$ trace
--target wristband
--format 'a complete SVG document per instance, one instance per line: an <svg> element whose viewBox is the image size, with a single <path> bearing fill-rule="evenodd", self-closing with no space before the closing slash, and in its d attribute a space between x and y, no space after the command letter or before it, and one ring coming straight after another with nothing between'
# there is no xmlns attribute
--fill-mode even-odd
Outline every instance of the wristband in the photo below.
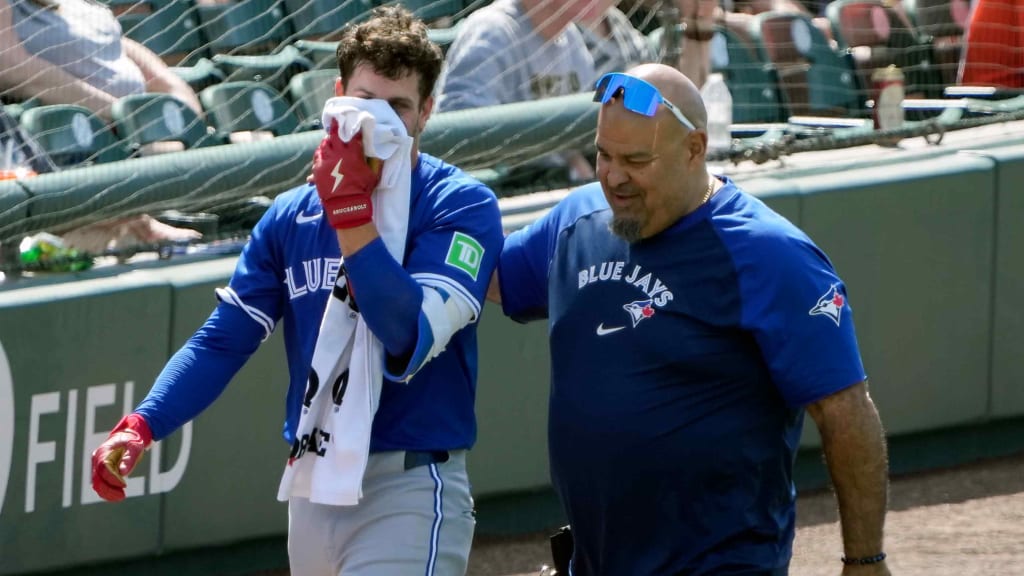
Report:
<svg viewBox="0 0 1024 576"><path fill-rule="evenodd" d="M840 559L844 565L867 565L879 563L886 559L886 554L883 552L873 556L854 558L849 558L844 556Z"/></svg>
<svg viewBox="0 0 1024 576"><path fill-rule="evenodd" d="M700 42L707 42L711 40L715 33L714 22L706 22L702 25L697 19L686 19L683 23L683 37Z"/></svg>

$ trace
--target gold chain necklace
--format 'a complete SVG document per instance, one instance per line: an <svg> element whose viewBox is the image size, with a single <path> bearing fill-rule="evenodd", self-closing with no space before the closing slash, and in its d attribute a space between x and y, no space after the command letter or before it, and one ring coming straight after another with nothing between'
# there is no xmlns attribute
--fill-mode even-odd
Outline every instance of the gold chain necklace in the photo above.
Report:
<svg viewBox="0 0 1024 576"><path fill-rule="evenodd" d="M707 189L705 194L700 205L701 206L708 202L713 192L714 188L714 179L712 176L709 180Z"/></svg>

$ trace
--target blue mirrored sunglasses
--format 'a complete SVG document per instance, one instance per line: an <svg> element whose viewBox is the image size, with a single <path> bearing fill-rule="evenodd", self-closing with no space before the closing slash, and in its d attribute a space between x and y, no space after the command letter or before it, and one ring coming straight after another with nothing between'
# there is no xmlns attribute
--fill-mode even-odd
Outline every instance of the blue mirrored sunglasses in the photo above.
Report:
<svg viewBox="0 0 1024 576"><path fill-rule="evenodd" d="M618 72L604 74L596 83L594 101L604 104L616 96L621 88L623 105L628 110L650 117L656 115L658 104L664 104L678 120L682 124L690 130L696 129L693 123L681 113L677 107L663 97L655 86L641 79Z"/></svg>

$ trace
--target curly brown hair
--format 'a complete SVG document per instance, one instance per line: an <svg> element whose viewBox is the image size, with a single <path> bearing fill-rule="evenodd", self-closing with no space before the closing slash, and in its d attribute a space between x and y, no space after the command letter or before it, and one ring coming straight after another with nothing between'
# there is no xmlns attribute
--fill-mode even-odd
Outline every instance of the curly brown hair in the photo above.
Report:
<svg viewBox="0 0 1024 576"><path fill-rule="evenodd" d="M440 47L428 38L426 25L409 11L401 6L384 6L373 9L370 19L354 25L345 26L336 53L339 71L343 84L360 64L368 64L377 73L394 81L411 73L419 74L419 87L421 104L431 95L442 68L443 56Z"/></svg>

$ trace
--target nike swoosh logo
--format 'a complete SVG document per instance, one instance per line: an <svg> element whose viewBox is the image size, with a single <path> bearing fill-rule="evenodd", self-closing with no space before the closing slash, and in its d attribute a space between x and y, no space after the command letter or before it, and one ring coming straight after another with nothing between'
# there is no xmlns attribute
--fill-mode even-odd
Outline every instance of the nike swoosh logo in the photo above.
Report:
<svg viewBox="0 0 1024 576"><path fill-rule="evenodd" d="M306 223L313 222L321 218L323 213L319 212L314 214L307 214L304 212L300 212L296 217L295 222L298 224L302 224Z"/></svg>
<svg viewBox="0 0 1024 576"><path fill-rule="evenodd" d="M602 336L617 332L625 328L625 326L621 326L605 328L602 323L597 327L596 332L598 336Z"/></svg>

